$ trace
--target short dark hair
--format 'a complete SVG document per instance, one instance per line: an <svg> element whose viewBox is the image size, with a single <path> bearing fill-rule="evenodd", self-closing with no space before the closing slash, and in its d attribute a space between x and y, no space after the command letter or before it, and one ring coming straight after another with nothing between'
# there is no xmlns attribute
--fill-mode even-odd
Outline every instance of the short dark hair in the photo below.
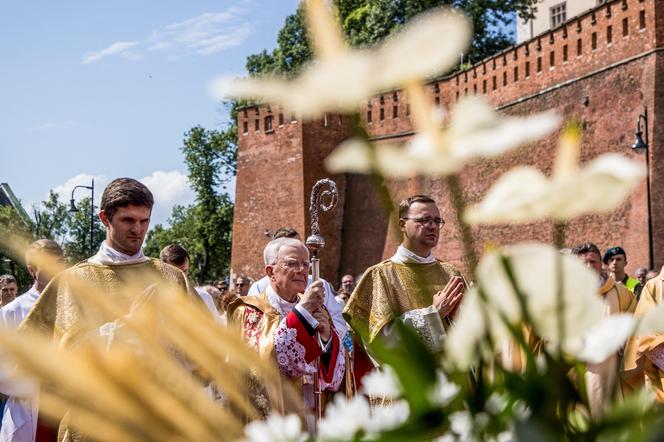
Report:
<svg viewBox="0 0 664 442"><path fill-rule="evenodd" d="M282 238L280 237L294 238L299 236L299 234L294 228L288 227L279 227L281 228L277 229L273 235L273 239Z"/></svg>
<svg viewBox="0 0 664 442"><path fill-rule="evenodd" d="M186 259L187 260L190 258L188 252L181 246L177 244L172 244L163 248L160 253L160 261L177 266L180 266L184 264Z"/></svg>
<svg viewBox="0 0 664 442"><path fill-rule="evenodd" d="M571 252L574 255L579 255L589 253L591 252L597 254L601 260L602 257L600 250L594 243L590 242L586 242L575 246Z"/></svg>
<svg viewBox="0 0 664 442"><path fill-rule="evenodd" d="M399 219L406 217L411 206L415 203L424 203L428 204L431 203L436 204L435 200L433 200L430 196L424 195L415 195L403 200L399 204Z"/></svg>
<svg viewBox="0 0 664 442"><path fill-rule="evenodd" d="M57 258L62 258L64 255L62 248L56 241L48 239L40 239L30 244L27 249L25 255L26 265L34 265L39 260L38 256L45 254Z"/></svg>
<svg viewBox="0 0 664 442"><path fill-rule="evenodd" d="M154 199L151 192L145 185L134 179L130 178L117 178L107 185L102 195L100 209L105 213L107 218L111 220L118 208L126 207L130 205L147 207L151 210L154 204Z"/></svg>
<svg viewBox="0 0 664 442"><path fill-rule="evenodd" d="M10 284L12 283L17 284L16 278L14 276L9 274L4 274L6 275L0 275L0 284Z"/></svg>

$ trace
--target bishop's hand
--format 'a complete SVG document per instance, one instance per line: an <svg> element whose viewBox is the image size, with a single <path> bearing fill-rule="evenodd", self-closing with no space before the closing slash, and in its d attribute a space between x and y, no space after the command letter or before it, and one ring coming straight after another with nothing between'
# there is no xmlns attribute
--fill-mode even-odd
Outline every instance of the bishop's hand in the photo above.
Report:
<svg viewBox="0 0 664 442"><path fill-rule="evenodd" d="M304 308L315 317L316 311L322 308L325 298L325 291L323 286L323 282L319 280L315 282L308 286L303 294L299 303Z"/></svg>
<svg viewBox="0 0 664 442"><path fill-rule="evenodd" d="M314 318L318 321L318 325L317 329L323 341L328 342L331 336L331 318L327 310L323 306L313 313Z"/></svg>
<svg viewBox="0 0 664 442"><path fill-rule="evenodd" d="M433 305L438 311L441 318L442 319L451 315L454 313L459 305L466 287L464 280L461 276L453 276L443 290L435 294L433 298Z"/></svg>

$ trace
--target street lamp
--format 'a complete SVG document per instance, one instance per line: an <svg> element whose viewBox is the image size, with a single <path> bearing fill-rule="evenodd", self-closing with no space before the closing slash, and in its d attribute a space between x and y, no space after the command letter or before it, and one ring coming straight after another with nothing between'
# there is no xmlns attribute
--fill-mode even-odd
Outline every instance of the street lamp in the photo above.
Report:
<svg viewBox="0 0 664 442"><path fill-rule="evenodd" d="M79 188L83 188L91 190L91 197L90 220L90 253L92 254L95 252L93 248L94 246L94 188L94 179L92 179L91 186L78 185L73 188L71 195L69 213L74 213L79 212L75 205L74 192Z"/></svg>
<svg viewBox="0 0 664 442"><path fill-rule="evenodd" d="M649 146L648 113L647 106L644 105L644 113L637 116L637 126L635 134L635 142L631 145L631 149L637 154L645 153L646 169L647 200L648 236L649 260L649 269L654 269L654 263L653 238L651 200L650 181L649 152ZM642 131L641 123L643 120L644 131ZM642 136L645 135L645 141Z"/></svg>

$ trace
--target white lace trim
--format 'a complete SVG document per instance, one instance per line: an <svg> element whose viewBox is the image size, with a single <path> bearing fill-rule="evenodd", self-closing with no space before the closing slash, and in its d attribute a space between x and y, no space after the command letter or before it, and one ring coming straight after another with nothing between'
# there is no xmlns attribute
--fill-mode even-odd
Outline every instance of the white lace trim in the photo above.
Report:
<svg viewBox="0 0 664 442"><path fill-rule="evenodd" d="M304 346L297 341L297 330L288 328L284 317L281 321L275 333L274 340L275 350L277 361L281 371L287 376L292 378L307 374L312 374L316 372L314 365L306 362L305 357L306 350Z"/></svg>

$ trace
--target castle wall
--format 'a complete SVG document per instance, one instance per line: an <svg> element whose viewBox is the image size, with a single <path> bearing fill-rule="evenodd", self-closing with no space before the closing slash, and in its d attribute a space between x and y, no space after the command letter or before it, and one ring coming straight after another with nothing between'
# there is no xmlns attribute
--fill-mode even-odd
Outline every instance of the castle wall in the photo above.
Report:
<svg viewBox="0 0 664 442"><path fill-rule="evenodd" d="M664 41L664 2L653 0L619 0L609 2L535 39L508 49L460 73L430 81L426 91L444 112L465 96L476 94L484 97L503 112L520 116L555 108L565 119L578 118L585 128L580 161L585 162L605 152L616 152L645 161L644 155L631 152L637 116L647 104L649 112L652 196L664 185L664 161L659 161L663 135L655 129L662 117L664 60L659 49ZM322 158L351 131L343 124L327 128L318 121L306 123L296 135L286 130L281 138L253 131L240 139L241 167L238 172L238 188L236 216L234 235L233 269L252 259L237 258L235 242L245 243L243 250L254 256L260 256L256 241L245 242L243 226L261 207L260 189L248 194L246 189L264 157L269 152L280 151L291 156L305 171L290 171L263 185L277 193L285 205L276 209L273 224L284 223L288 214L297 214L290 223L303 231L308 227L308 193L314 181L325 174L320 167ZM339 207L330 220L322 213L321 222L327 242L323 257L327 262L323 275L333 279L344 273L357 274L370 265L391 256L399 241L399 235L387 220L378 194L369 177L350 175L336 177L342 196ZM602 248L620 244L628 250L629 271L648 262L646 182L613 214L581 217L572 221L566 229L568 245L592 239ZM470 202L477 202L501 174L518 164L534 165L546 173L550 172L557 141L555 134L549 138L522 148L500 159L473 164L463 171L461 178L465 195ZM374 142L407 140L413 133L406 94L398 90L377 95L362 105L360 115ZM416 193L431 193L439 202L447 222L434 255L463 267L460 233L453 216L445 185L441 180L420 177L389 184L394 202ZM552 241L552 225L548 221L521 226L497 226L477 228L478 248L487 243L505 244L529 240ZM653 242L657 268L664 263L664 201L653 197ZM244 123L240 115L239 128Z"/></svg>

